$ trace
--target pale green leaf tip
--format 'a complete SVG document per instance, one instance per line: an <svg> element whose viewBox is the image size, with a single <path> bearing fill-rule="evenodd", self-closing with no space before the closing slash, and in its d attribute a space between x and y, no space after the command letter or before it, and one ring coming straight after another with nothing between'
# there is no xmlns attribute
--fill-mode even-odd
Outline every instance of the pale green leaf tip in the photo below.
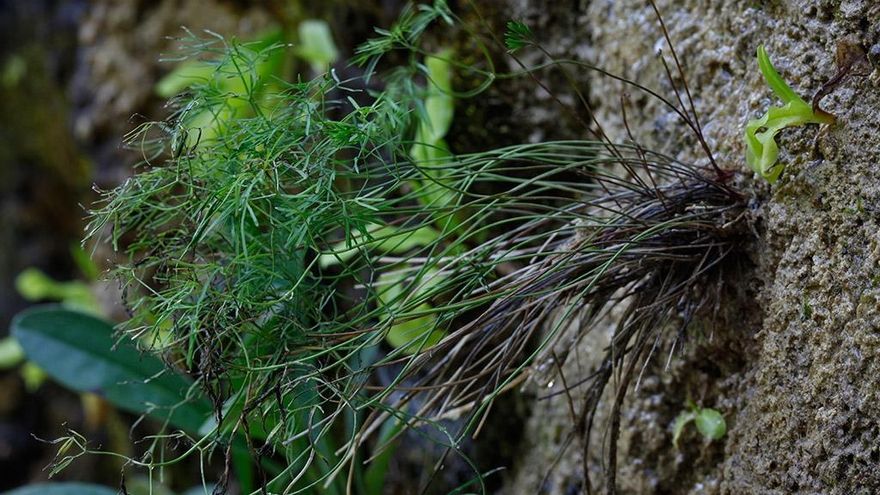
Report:
<svg viewBox="0 0 880 495"><path fill-rule="evenodd" d="M683 411L676 417L673 429L673 445L677 448L679 447L679 443L680 437L685 427L689 422L693 421L695 417L693 412L689 411Z"/></svg>
<svg viewBox="0 0 880 495"><path fill-rule="evenodd" d="M788 84L783 79L773 65L763 45L759 45L757 52L757 57L760 70L771 90L786 104L794 101L806 104Z"/></svg>
<svg viewBox="0 0 880 495"><path fill-rule="evenodd" d="M312 65L312 69L317 72L325 71L331 65L337 61L339 57L339 51L335 44L329 25L325 21L312 19L302 21L298 27L298 32L300 43L298 54L304 59Z"/></svg>
<svg viewBox="0 0 880 495"><path fill-rule="evenodd" d="M16 338L12 336L8 336L0 340L0 370L8 370L18 365L24 358L24 352Z"/></svg>
<svg viewBox="0 0 880 495"><path fill-rule="evenodd" d="M679 441L684 429L690 422L694 422L697 429L705 438L711 441L720 439L726 434L727 428L726 422L722 414L715 409L707 408L700 408L694 404L690 404L688 409L683 411L676 417L673 428L673 444L677 449L679 446Z"/></svg>

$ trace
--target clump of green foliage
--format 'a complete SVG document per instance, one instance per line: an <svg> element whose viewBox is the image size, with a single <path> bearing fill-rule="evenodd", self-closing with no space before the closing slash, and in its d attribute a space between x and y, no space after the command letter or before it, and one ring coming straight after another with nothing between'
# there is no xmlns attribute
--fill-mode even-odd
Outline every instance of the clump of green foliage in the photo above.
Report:
<svg viewBox="0 0 880 495"><path fill-rule="evenodd" d="M363 78L340 80L333 71L307 81L288 82L264 72L284 45L197 40L198 55L212 54L214 71L202 75L173 101L177 109L169 123L143 125L130 138L146 157L139 172L105 197L93 212L89 236L107 241L129 261L116 269L132 318L122 327L132 337L164 335L153 347L169 364L193 377L214 410L192 440L199 449L246 450L257 464L261 486L275 492L314 490L367 493L367 484L357 467L368 456L380 459L404 429L434 424L453 452L479 427L497 395L525 378L529 367L546 359L555 342L572 327L580 340L614 306L622 313L611 347L590 381L578 429L590 435L597 404L613 374L619 375L613 409L616 416L634 378L672 326L682 338L690 321L708 307L739 238L744 203L710 153L691 103L674 105L646 87L583 64L660 99L676 112L707 153L709 166L694 165L632 142L612 142L595 121L594 140L550 141L455 154L445 141L454 113L454 97L478 94L498 76L490 67L462 66L450 51L423 51L418 38L432 22L460 23L443 1L406 11L398 23L361 47L358 58L368 68ZM384 76L382 91L363 90L383 55L395 49L411 54L410 62ZM513 23L502 49L542 49L524 23ZM472 92L454 93L452 69L482 76L485 82ZM607 472L613 487L619 422L611 424ZM463 418L455 432L440 425L447 418ZM540 82L533 70L522 72Z"/></svg>
<svg viewBox="0 0 880 495"><path fill-rule="evenodd" d="M783 102L783 106L770 108L761 118L749 121L744 135L747 148L747 162L753 170L771 183L775 183L784 168L777 164L778 146L775 140L776 135L785 128L804 125L810 123L831 125L835 122L834 116L812 106L797 95L778 73L772 64L762 44L757 51L758 65L768 85Z"/></svg>

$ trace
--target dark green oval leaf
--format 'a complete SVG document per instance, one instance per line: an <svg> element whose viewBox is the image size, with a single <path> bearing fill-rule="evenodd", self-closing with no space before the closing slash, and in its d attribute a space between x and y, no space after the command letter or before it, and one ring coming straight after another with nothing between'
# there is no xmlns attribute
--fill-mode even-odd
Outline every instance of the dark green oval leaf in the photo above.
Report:
<svg viewBox="0 0 880 495"><path fill-rule="evenodd" d="M12 331L24 350L27 357L41 367L55 380L76 391L97 393L119 408L136 413L146 413L161 420L169 419L172 425L193 433L197 431L211 411L210 404L202 397L186 400L193 383L188 378L168 370L162 361L153 356L140 352L131 341L124 339L117 341L111 324L89 315L55 306L41 306L21 313L12 321Z"/></svg>
<svg viewBox="0 0 880 495"><path fill-rule="evenodd" d="M73 482L65 482L63 483L44 483L31 485L6 492L2 495L117 495L117 490L98 485Z"/></svg>

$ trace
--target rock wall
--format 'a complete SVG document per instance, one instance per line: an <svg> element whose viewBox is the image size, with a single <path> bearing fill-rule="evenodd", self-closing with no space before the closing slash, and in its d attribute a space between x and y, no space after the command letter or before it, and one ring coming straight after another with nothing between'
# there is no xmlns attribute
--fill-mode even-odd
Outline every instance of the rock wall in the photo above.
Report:
<svg viewBox="0 0 880 495"><path fill-rule="evenodd" d="M747 119L758 118L775 99L756 66L755 50L762 42L785 80L807 100L836 73L835 53L839 44L861 44L868 52L880 42L880 5L875 1L782 0L768 1L698 0L663 0L657 2L682 62L708 139L721 166L741 172L740 184L753 197L755 242L743 248L741 272L728 278L721 323L713 328L697 329L683 354L674 356L667 369L665 353L646 370L640 388L630 395L621 427L618 489L620 493L848 494L880 492L880 295L880 92L876 76L853 76L822 101L824 107L838 117L838 124L822 131L816 126L787 130L780 135L780 160L787 165L781 180L773 186L753 177L744 160L743 130ZM566 9L578 20L576 28L536 29L537 36L551 46L560 44L611 71L634 78L674 97L656 50L669 54L650 4L642 0L593 0L589 5L565 3L544 10ZM564 395L536 402L527 430L523 458L508 481L508 493L578 493L583 489L581 447L575 439L551 472L547 469L571 432L571 415ZM694 141L669 110L629 89L628 121L640 142L688 160L701 159ZM672 424L688 399L723 412L730 430L724 439L708 445L695 432L685 433L680 450L672 445ZM621 86L611 80L590 77L591 96L610 135L625 139L620 110ZM604 336L600 330L579 346L580 359L563 367L570 383L588 374L590 357L602 351ZM514 11L539 22L545 2L510 1ZM602 426L590 450L594 485L599 476ZM558 389L559 383L545 383L541 393Z"/></svg>

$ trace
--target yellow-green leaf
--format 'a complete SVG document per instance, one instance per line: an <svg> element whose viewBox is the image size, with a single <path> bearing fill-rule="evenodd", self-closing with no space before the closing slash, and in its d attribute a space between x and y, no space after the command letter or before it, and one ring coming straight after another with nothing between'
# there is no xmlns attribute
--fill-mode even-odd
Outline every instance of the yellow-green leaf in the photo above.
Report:
<svg viewBox="0 0 880 495"><path fill-rule="evenodd" d="M312 70L319 73L327 71L330 65L337 61L339 57L339 52L334 42L330 28L326 22L319 20L307 20L300 23L298 27L299 43L297 54L309 63L310 63Z"/></svg>
<svg viewBox="0 0 880 495"><path fill-rule="evenodd" d="M0 340L0 369L4 370L12 368L16 366L22 362L24 358L24 353L21 347L13 336L8 336Z"/></svg>
<svg viewBox="0 0 880 495"><path fill-rule="evenodd" d="M813 108L795 93L780 76L772 64L763 46L759 46L757 53L759 67L768 85L779 98L783 100L784 107L771 107L760 119L750 120L747 124L744 138L746 145L746 161L753 170L773 184L782 172L782 166L776 164L778 153L778 146L775 140L776 135L785 128L803 125L810 123L823 124L831 124L835 121L834 116L822 111L814 112Z"/></svg>
<svg viewBox="0 0 880 495"><path fill-rule="evenodd" d="M319 255L318 263L320 267L326 268L340 263L344 263L353 258L363 250L371 251L377 256L392 254L403 254L417 247L429 245L436 241L440 235L435 229L425 226L410 230L402 229L386 225L382 226L374 225L369 228L367 233L355 235L345 241L341 241L333 245L330 250Z"/></svg>
<svg viewBox="0 0 880 495"><path fill-rule="evenodd" d="M388 319L393 320L386 338L387 342L395 348L401 348L407 353L413 353L432 346L439 342L447 333L438 327L438 319L428 302L420 302L413 310L411 302L421 300L443 281L443 276L435 269L421 274L417 281L411 281L406 278L414 273L403 269L394 270L393 268L381 274L377 282L379 305L386 310Z"/></svg>
<svg viewBox="0 0 880 495"><path fill-rule="evenodd" d="M192 60L181 63L177 66L157 83L154 88L157 95L163 98L170 98L180 93L194 84L207 82L212 78L216 70L216 65L203 61Z"/></svg>
<svg viewBox="0 0 880 495"><path fill-rule="evenodd" d="M702 408L694 419L696 427L705 438L712 440L716 440L722 438L725 434L727 429L725 420L721 413L711 408Z"/></svg>
<svg viewBox="0 0 880 495"><path fill-rule="evenodd" d="M452 66L449 60L452 55L452 50L446 49L440 51L434 55L427 57L425 64L429 81L426 98L424 104L426 117L422 122L419 129L417 140L432 144L445 137L450 128L454 112L454 102L452 94Z"/></svg>
<svg viewBox="0 0 880 495"><path fill-rule="evenodd" d="M676 417L673 429L673 443L676 448L678 447L680 437L686 425L690 422L694 420L695 414L691 411L683 411Z"/></svg>

